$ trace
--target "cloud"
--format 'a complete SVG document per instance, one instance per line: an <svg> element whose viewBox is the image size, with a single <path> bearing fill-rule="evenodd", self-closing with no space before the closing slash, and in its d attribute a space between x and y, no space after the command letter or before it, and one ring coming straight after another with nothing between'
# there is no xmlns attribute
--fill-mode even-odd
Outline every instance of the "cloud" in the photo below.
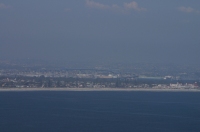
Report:
<svg viewBox="0 0 200 132"><path fill-rule="evenodd" d="M92 0L86 0L86 4L88 7L100 9L105 10L113 10L123 12L127 12L127 11L132 9L136 11L144 11L147 9L139 7L137 3L133 1L133 2L128 3L124 3L124 6L119 6L115 4L111 5L112 6L103 4L96 2L95 2Z"/></svg>
<svg viewBox="0 0 200 132"><path fill-rule="evenodd" d="M2 3L0 3L0 9L7 9L11 7Z"/></svg>
<svg viewBox="0 0 200 132"><path fill-rule="evenodd" d="M138 11L145 11L147 9L139 7L137 3L133 1L134 2L126 3L124 4L124 8L128 9L132 9Z"/></svg>
<svg viewBox="0 0 200 132"><path fill-rule="evenodd" d="M179 11L189 13L200 13L200 11L190 7L186 7L182 6L178 8Z"/></svg>
<svg viewBox="0 0 200 132"><path fill-rule="evenodd" d="M107 5L106 5L96 2L90 0L86 0L86 5L93 8L105 9L109 9L111 7Z"/></svg>
<svg viewBox="0 0 200 132"><path fill-rule="evenodd" d="M64 11L67 12L71 11L71 9L69 8L65 8Z"/></svg>

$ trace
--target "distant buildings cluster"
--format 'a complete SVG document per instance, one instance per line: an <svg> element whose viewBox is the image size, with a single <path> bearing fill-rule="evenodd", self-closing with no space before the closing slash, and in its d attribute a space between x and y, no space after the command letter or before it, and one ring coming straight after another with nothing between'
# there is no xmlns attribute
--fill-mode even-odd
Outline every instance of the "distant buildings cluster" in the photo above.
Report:
<svg viewBox="0 0 200 132"><path fill-rule="evenodd" d="M170 89L192 89L199 88L198 84L197 82L191 83L174 83L167 81L163 81L165 82L159 81L155 82L155 80L142 80L138 79L138 80L133 79L121 78L74 78L58 77L60 78L54 77L46 77L42 76L38 77L27 77L20 76L16 77L0 77L0 87L5 88L54 88L58 87L69 88L149 88Z"/></svg>
<svg viewBox="0 0 200 132"><path fill-rule="evenodd" d="M190 88L198 88L200 81L200 70L181 67L177 67L171 66L167 67L162 65L157 67L149 64L143 65L136 65L132 66L128 65L101 66L91 68L82 68L84 69L76 68L67 68L57 67L45 65L24 65L12 63L4 62L0 62L0 87L53 87L59 87L82 88L105 88L103 87L112 88L170 88L168 89L183 88L185 89Z"/></svg>

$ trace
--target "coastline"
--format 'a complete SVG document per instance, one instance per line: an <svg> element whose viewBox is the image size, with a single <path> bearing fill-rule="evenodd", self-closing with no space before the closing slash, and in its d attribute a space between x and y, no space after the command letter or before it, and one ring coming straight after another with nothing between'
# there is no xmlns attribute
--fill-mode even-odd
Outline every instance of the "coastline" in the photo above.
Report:
<svg viewBox="0 0 200 132"><path fill-rule="evenodd" d="M144 92L200 92L200 89L158 89L142 88L0 88L0 92L21 92L19 91L24 92L22 91L26 92L31 91L29 92L34 91L125 91L129 92L133 91Z"/></svg>

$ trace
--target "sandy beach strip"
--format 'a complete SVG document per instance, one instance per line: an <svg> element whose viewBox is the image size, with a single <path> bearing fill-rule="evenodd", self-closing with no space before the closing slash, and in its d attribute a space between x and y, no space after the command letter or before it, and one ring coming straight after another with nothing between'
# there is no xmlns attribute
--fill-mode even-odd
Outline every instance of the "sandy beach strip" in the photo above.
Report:
<svg viewBox="0 0 200 132"><path fill-rule="evenodd" d="M200 92L200 89L160 89L144 88L0 88L0 92L15 92L20 91L18 92L23 91L142 91L140 92L144 91L149 92L147 91L156 92Z"/></svg>

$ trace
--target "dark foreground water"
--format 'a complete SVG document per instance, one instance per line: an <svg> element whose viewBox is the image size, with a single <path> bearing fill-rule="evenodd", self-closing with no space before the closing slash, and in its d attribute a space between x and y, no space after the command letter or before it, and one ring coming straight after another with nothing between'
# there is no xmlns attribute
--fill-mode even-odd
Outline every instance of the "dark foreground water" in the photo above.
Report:
<svg viewBox="0 0 200 132"><path fill-rule="evenodd" d="M200 132L200 93L172 92L68 92L0 92L0 132L129 132Z"/></svg>

